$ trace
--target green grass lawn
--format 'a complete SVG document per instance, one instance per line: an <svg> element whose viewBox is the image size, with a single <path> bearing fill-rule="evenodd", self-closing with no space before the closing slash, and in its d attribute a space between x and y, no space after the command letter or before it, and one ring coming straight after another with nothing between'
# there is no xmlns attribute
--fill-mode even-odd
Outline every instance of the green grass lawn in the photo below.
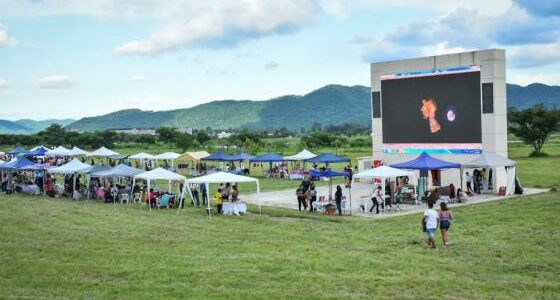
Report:
<svg viewBox="0 0 560 300"><path fill-rule="evenodd" d="M557 299L560 295L558 280L560 273L560 193L550 193L464 207L454 209L455 221L450 233L451 246L433 251L425 249L419 214L378 220L354 217L332 218L289 210L265 208L263 215L251 215L244 217L215 217L208 219L200 209L188 208L179 215L169 210L149 211L136 205L128 206L76 202L66 199L51 199L39 196L0 196L0 298L121 299L187 298L198 299L347 299Z"/></svg>

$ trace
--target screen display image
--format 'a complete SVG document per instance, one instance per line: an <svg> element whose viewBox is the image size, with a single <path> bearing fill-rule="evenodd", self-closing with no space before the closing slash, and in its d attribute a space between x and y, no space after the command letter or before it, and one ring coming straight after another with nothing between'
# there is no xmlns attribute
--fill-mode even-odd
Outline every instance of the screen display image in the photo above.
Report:
<svg viewBox="0 0 560 300"><path fill-rule="evenodd" d="M481 153L482 140L481 125L481 101L480 68L475 66L447 71L432 71L426 74L415 72L383 76L381 82L381 101L384 153L419 153L423 152L434 153Z"/></svg>

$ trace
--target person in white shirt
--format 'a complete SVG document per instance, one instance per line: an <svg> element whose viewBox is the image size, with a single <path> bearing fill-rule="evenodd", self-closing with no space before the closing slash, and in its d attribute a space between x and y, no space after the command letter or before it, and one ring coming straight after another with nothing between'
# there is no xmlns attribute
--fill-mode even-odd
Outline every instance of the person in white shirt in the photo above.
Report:
<svg viewBox="0 0 560 300"><path fill-rule="evenodd" d="M431 203L428 203L428 209L424 212L423 223L425 223L426 235L427 233L428 239L428 243L427 241L428 246L435 250L436 249L435 240L435 235L438 227L439 219L439 215L437 211L433 209L433 203L429 202Z"/></svg>
<svg viewBox="0 0 560 300"><path fill-rule="evenodd" d="M469 172L466 172L466 178L467 192L470 193L474 193L472 186L473 176L469 175Z"/></svg>

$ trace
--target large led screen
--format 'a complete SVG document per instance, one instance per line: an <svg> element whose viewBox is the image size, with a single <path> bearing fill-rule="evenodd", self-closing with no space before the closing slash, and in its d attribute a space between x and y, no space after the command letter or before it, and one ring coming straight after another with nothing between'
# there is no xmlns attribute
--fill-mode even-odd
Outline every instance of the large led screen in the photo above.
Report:
<svg viewBox="0 0 560 300"><path fill-rule="evenodd" d="M480 69L477 65L472 67L463 67L445 70L433 70L386 75L381 77L381 103L384 153L452 153L469 154L482 152L481 138L481 100Z"/></svg>

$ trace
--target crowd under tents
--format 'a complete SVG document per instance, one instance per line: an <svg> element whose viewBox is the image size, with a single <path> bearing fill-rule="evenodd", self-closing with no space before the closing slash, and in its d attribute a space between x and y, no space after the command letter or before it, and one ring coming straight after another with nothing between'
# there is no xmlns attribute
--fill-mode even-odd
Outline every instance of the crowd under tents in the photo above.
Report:
<svg viewBox="0 0 560 300"><path fill-rule="evenodd" d="M462 164L461 169L462 174L464 169L482 168L493 169L504 167L506 172L506 195L510 195L516 193L516 188L518 188L518 192L522 194L522 189L516 179L516 162L498 154L482 154L470 161Z"/></svg>
<svg viewBox="0 0 560 300"><path fill-rule="evenodd" d="M166 181L168 182L168 191L172 190L171 189L171 184L174 182L182 182L184 185L186 182L186 177L176 173L166 170L162 168L156 168L156 169L138 174L133 177L133 181L132 186L134 186L137 180L147 180L147 192L149 193L151 186L151 181L155 182L159 180ZM184 196L183 191L180 191L181 195L180 196L181 200ZM151 211L151 205L147 205L150 207Z"/></svg>
<svg viewBox="0 0 560 300"><path fill-rule="evenodd" d="M205 184L208 188L206 189L207 197L208 213L211 218L210 207L210 192L209 183L222 183L233 182L237 183L244 182L255 182L257 190L257 200L259 207L259 213L262 213L262 210L260 198L260 189L259 180L255 178L246 176L238 175L230 173L224 172L219 172L208 175L184 180L187 185L184 186L183 193L185 192L188 187L187 184ZM184 197L182 197L179 207L179 211L182 207ZM193 197L191 193L191 200Z"/></svg>
<svg viewBox="0 0 560 300"><path fill-rule="evenodd" d="M171 162L171 169L175 168L174 167L174 160L178 159L181 155L177 153L173 152L164 152L166 153L162 153L155 156L156 160L170 160Z"/></svg>

